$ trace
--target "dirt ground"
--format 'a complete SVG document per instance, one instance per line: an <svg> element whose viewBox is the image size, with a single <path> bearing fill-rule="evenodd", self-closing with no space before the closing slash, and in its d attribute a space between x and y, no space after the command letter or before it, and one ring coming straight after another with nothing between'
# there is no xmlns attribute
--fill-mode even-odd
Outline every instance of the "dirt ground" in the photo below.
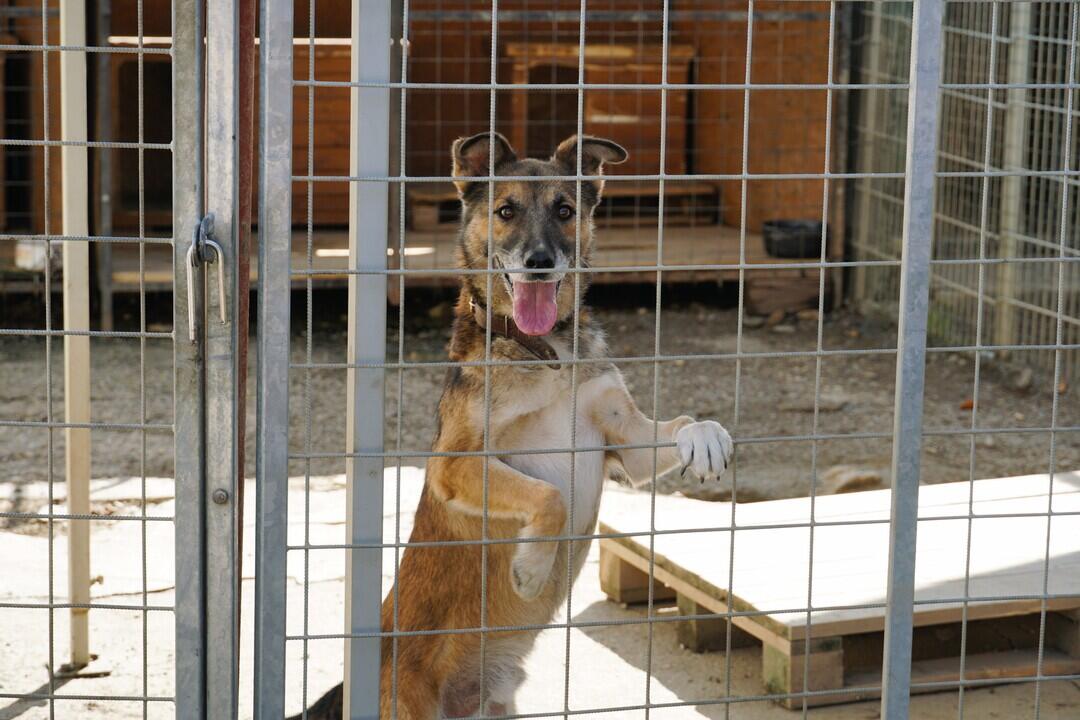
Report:
<svg viewBox="0 0 1080 720"><path fill-rule="evenodd" d="M659 415L667 417L685 413L721 421L738 441L736 467L718 487L703 487L675 476L660 479L658 490L729 500L734 482L740 502L807 495L816 468L820 493L848 481L875 488L889 484L895 355L895 328L846 312L827 314L820 343L825 350L858 349L866 354L821 357L788 354L811 352L817 347L817 320L789 316L776 326L762 325L763 318L749 318L739 343L736 309L723 299L712 304L676 299L660 313L659 350L664 355L721 356L660 363L634 361L653 355L655 316L652 288L631 289L601 297L597 313L630 388L645 412L652 412L654 379L659 382ZM930 353L927 367L923 483L1045 472L1050 467L1050 434L1029 430L1051 425L1053 378L1046 370L1028 374L1006 359L987 355L982 359L977 425L1007 432L979 435L972 449L970 437L974 383L973 353ZM303 329L307 310L301 299L294 305L293 369L291 373L291 451L296 454L343 452L346 373L342 368L304 368L303 364L345 361L344 298L335 293L316 293L312 309L313 329L310 345ZM172 353L169 339L145 340L145 377L140 377L140 343L135 339L93 339L92 396L94 422L170 424L172 413ZM386 436L388 449L426 451L433 437L435 412L445 371L437 367L386 373ZM38 338L6 338L0 346L0 420L46 421L46 341ZM94 430L93 477L172 476L173 439L169 430ZM44 428L0 427L0 461L11 486L48 479L50 471L57 480L63 479L63 432ZM443 361L449 333L448 302L410 304L400 347L408 362ZM1058 397L1057 426L1080 426L1079 388L1065 382ZM62 341L52 342L52 419L63 419ZM1056 468L1080 467L1080 437L1073 431L1056 436ZM341 473L345 470L341 458L293 459L290 475ZM255 426L255 352L250 355L248 428ZM388 358L397 359L399 345L395 313L389 321ZM248 434L246 474L254 473L254 432ZM820 412L814 425L815 375L820 368ZM22 509L15 489L0 510ZM801 438L814 434L827 436L816 443ZM423 465L422 458L404 460L404 464ZM163 323L149 323L150 329L169 329Z"/></svg>

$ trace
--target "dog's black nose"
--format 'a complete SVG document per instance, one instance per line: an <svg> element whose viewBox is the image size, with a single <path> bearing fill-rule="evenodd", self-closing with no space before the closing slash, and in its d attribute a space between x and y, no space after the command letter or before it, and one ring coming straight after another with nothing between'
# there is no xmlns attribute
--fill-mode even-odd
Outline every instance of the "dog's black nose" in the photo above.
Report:
<svg viewBox="0 0 1080 720"><path fill-rule="evenodd" d="M534 270L541 269L553 269L555 264L553 256L545 249L538 249L526 256L525 261L526 268Z"/></svg>

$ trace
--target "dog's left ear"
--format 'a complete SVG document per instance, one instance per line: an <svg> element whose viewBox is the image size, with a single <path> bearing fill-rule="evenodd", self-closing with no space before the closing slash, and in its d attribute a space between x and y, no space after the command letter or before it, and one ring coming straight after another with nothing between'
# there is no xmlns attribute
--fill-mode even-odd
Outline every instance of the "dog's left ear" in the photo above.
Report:
<svg viewBox="0 0 1080 720"><path fill-rule="evenodd" d="M581 171L583 175L602 175L604 164L619 164L627 160L628 154L624 148L613 141L586 135L581 136L575 135L563 141L556 150L553 159L559 163L566 169L568 174L577 174L579 150L581 154ZM595 181L599 193L603 187L603 180Z"/></svg>
<svg viewBox="0 0 1080 720"><path fill-rule="evenodd" d="M554 159L562 164L571 168L576 174L578 148L580 147L582 155L581 161L582 173L586 175L600 174L604 164L619 164L628 159L628 153L624 148L613 141L586 135L581 136L575 135L563 141L555 151Z"/></svg>

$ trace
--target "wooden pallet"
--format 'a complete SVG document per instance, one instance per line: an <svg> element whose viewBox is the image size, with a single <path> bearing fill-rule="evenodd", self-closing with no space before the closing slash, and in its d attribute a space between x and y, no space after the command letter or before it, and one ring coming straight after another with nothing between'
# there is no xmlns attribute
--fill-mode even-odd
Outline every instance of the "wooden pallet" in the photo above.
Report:
<svg viewBox="0 0 1080 720"><path fill-rule="evenodd" d="M817 497L815 521L882 521L873 524L816 526L814 533L813 606L826 609L806 613L808 586L808 527L782 527L806 524L810 518L809 498L736 505L734 567L730 567L731 531L667 533L654 536L654 600L676 598L682 614L753 613L732 616L734 648L754 642L762 645L762 675L768 693L789 694L802 692L806 657L809 652L809 691L845 690L808 697L811 706L879 697L885 607L852 607L884 604L887 576L889 490ZM1048 478L1045 474L979 481L974 484L974 514L1043 513L1044 517L978 518L971 523L971 555L967 596L981 599L968 605L964 679L992 681L1036 676L1041 600L1014 598L1042 595L1047 533ZM920 487L912 683L938 683L931 690L958 686L963 605L953 599L964 597L969 484L965 482ZM1055 516L1051 526L1045 647L1041 670L1045 677L1080 672L1080 514ZM604 494L599 533L647 533L639 536L601 539L601 587L613 601L641 603L648 595L650 495L615 489ZM669 496L656 497L655 529L665 531L728 526L732 506ZM683 621L679 634L682 643L696 651L726 648L726 619ZM1080 473L1056 474L1053 491L1053 512L1080 512ZM786 707L802 707L801 696L784 699Z"/></svg>
<svg viewBox="0 0 1080 720"><path fill-rule="evenodd" d="M602 202L595 212L594 219L598 227L624 227L655 226L659 211L659 184L655 182L621 181L614 177L606 183ZM716 225L720 213L718 188L711 183L670 181L664 184L664 221L666 227L680 227L694 225ZM460 219L460 199L451 183L424 183L410 185L407 190L407 212L410 228L416 230L455 229Z"/></svg>

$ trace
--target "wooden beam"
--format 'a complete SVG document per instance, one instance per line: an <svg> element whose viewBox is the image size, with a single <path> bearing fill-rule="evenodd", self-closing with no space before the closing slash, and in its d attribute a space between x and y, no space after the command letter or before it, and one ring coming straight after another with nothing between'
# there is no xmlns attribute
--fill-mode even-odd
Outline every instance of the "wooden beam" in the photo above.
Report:
<svg viewBox="0 0 1080 720"><path fill-rule="evenodd" d="M714 619L693 618L678 621L676 628L679 644L694 652L699 653L710 651L725 651L727 647L728 621L721 616ZM685 616L697 616L711 614L709 610L684 594L677 594L677 602L679 614ZM732 624L731 629L731 648L739 648L759 645L758 639Z"/></svg>
<svg viewBox="0 0 1080 720"><path fill-rule="evenodd" d="M804 680L808 680L807 690L818 691L844 688L843 642L841 637L826 637L812 640L809 649L809 672L807 678L806 667L806 642L793 643L792 653L785 653L765 643L762 652L762 675L767 692L778 694L796 694L804 691ZM810 706L843 702L848 699L841 695L835 696L812 696L808 702ZM801 707L803 699L796 697L784 699L782 704L789 709Z"/></svg>
<svg viewBox="0 0 1080 720"><path fill-rule="evenodd" d="M623 604L635 604L648 602L650 579L648 574L620 558L608 545L600 543L600 581L602 590L611 600ZM675 597L675 592L654 579L652 582L654 602L669 601Z"/></svg>

